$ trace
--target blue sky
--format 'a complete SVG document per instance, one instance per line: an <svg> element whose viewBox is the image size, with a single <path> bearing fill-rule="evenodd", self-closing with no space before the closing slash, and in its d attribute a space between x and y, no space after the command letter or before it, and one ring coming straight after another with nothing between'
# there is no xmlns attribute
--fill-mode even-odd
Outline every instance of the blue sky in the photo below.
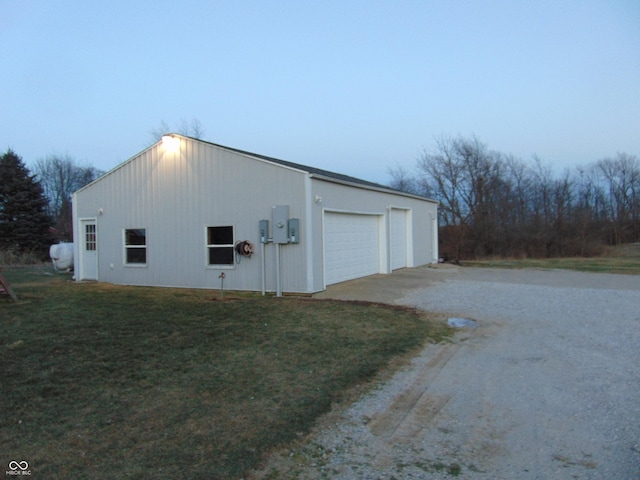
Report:
<svg viewBox="0 0 640 480"><path fill-rule="evenodd" d="M165 122L178 131L182 122L201 121L205 140L384 183L388 182L388 168L399 164L411 169L421 152L433 149L437 136L474 135L494 149L529 161L533 154L559 168L581 165L621 152L640 156L640 4L637 0L433 1L203 1L89 1L0 0L0 149L13 148L28 165L51 154L67 155L103 170L111 169L152 143L150 132Z"/></svg>

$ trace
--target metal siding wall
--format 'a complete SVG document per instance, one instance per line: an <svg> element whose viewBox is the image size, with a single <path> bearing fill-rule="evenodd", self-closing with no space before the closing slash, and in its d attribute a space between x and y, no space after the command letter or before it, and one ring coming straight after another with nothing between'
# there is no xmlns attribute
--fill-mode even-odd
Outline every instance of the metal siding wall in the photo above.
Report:
<svg viewBox="0 0 640 480"><path fill-rule="evenodd" d="M181 147L178 154L165 154L161 144L151 147L76 194L74 225L77 229L79 217L98 217L98 262L99 280L124 284L220 288L220 271L226 272L225 288L260 290L260 268L261 264L258 225L260 219L271 219L271 206L281 204L290 205L290 218L300 218L301 244L281 246L283 290L295 292L319 291L323 289L322 209L383 213L389 205L410 208L412 224L409 230L413 238L413 265L422 265L436 261L437 249L432 245L434 236L432 221L436 216L437 204L402 196L346 186L311 178L310 199L305 197L305 174L251 158L204 143L180 137ZM256 247L256 253L231 269L210 269L206 267L205 225L234 225L235 240L250 240ZM147 267L123 267L123 228L147 227ZM275 253L273 245L266 245L267 290L275 291ZM311 242L314 250L307 255L307 249ZM316 195L322 197L322 201L315 202ZM313 272L307 272L310 263ZM96 214L101 207L103 214Z"/></svg>
<svg viewBox="0 0 640 480"><path fill-rule="evenodd" d="M220 271L225 271L225 289L260 290L260 253L257 221L270 218L272 205L285 204L290 205L290 217L301 218L301 225L305 225L304 188L304 173L269 164L207 144L180 137L181 147L178 154L165 154L161 144L145 151L78 194L78 217L96 215L97 208L103 208L103 214L98 217L99 231L99 280L122 284L218 288ZM231 269L207 268L205 226L233 225L236 240L248 240L255 244L256 252L250 259L245 257ZM305 261L305 236L309 233L303 230L300 244L283 246L281 250L283 291L307 292ZM147 229L147 267L123 267L123 228L143 227ZM273 245L266 245L267 290L275 290L275 265Z"/></svg>
<svg viewBox="0 0 640 480"><path fill-rule="evenodd" d="M316 238L322 238L322 208L365 213L389 213L387 208L393 206L411 209L411 213L407 216L407 220L411 220L411 224L407 229L412 236L413 251L408 253L408 258L413 260L413 266L419 266L434 262L432 239L432 216L436 215L437 203L394 194L369 190L342 185L314 178L312 178L312 198L321 197L321 202L314 202L313 208L313 225L316 232ZM323 285L322 271L323 267L323 247L320 241L313 244L314 270L314 282L316 290L321 290ZM389 245L381 245L381 248L389 248Z"/></svg>

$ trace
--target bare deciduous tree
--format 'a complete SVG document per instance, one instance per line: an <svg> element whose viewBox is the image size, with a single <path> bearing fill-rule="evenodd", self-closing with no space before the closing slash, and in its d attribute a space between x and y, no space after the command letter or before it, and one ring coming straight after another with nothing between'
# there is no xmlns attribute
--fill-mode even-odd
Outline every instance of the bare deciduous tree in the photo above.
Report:
<svg viewBox="0 0 640 480"><path fill-rule="evenodd" d="M180 123L176 128L172 130L166 121L162 120L158 126L150 130L149 133L153 144L162 138L162 136L173 131L189 137L200 139L204 136L204 128L199 119L194 118L189 122L183 119L182 119Z"/></svg>
<svg viewBox="0 0 640 480"><path fill-rule="evenodd" d="M34 171L48 201L47 213L54 219L56 231L60 240L72 240L73 236L71 221L71 194L99 177L103 172L91 166L80 165L72 158L67 155L52 155L44 159L38 160L35 165Z"/></svg>
<svg viewBox="0 0 640 480"><path fill-rule="evenodd" d="M153 128L149 132L149 136L150 134L152 144L158 142L162 137L164 135L171 132L171 129L169 125L165 120L161 120L158 126Z"/></svg>
<svg viewBox="0 0 640 480"><path fill-rule="evenodd" d="M611 224L612 243L621 243L630 237L636 241L640 235L639 227L640 215L640 164L636 157L619 152L616 157L602 159L596 163L596 167L604 180L608 194L608 213Z"/></svg>
<svg viewBox="0 0 640 480"><path fill-rule="evenodd" d="M402 165L397 165L396 167L388 169L388 172L391 177L389 184L390 187L403 192L414 194L419 194L419 187L414 177Z"/></svg>
<svg viewBox="0 0 640 480"><path fill-rule="evenodd" d="M389 170L394 187L436 199L441 203L439 209L441 252L450 257L458 258L489 255L546 257L551 256L584 255L597 252L601 245L640 241L640 163L636 157L622 153L613 158L603 159L587 167L564 172L558 176L535 155L531 164L489 149L474 137L439 137L433 151L422 153L417 162L417 174L414 178L401 166Z"/></svg>

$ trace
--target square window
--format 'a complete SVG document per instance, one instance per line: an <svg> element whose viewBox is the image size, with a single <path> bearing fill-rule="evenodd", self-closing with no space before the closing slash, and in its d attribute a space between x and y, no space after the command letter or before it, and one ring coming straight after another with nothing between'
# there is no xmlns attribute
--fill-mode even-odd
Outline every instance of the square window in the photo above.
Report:
<svg viewBox="0 0 640 480"><path fill-rule="evenodd" d="M234 257L233 256L233 247L209 247L209 265L229 265L233 264Z"/></svg>
<svg viewBox="0 0 640 480"><path fill-rule="evenodd" d="M142 246L146 245L146 229L129 229L125 230L125 234L126 240L125 238L126 245L131 246L135 245Z"/></svg>
<svg viewBox="0 0 640 480"><path fill-rule="evenodd" d="M222 227L208 227L208 245L233 245L233 227L229 226L224 226Z"/></svg>
<svg viewBox="0 0 640 480"><path fill-rule="evenodd" d="M131 264L146 264L146 248L127 248L126 253L126 263Z"/></svg>
<svg viewBox="0 0 640 480"><path fill-rule="evenodd" d="M207 251L208 265L234 265L234 234L232 226L217 226L215 227L207 227Z"/></svg>
<svg viewBox="0 0 640 480"><path fill-rule="evenodd" d="M142 228L137 228L135 229L125 229L124 233L125 255L125 263L131 265L144 265L147 261L146 238L146 229Z"/></svg>

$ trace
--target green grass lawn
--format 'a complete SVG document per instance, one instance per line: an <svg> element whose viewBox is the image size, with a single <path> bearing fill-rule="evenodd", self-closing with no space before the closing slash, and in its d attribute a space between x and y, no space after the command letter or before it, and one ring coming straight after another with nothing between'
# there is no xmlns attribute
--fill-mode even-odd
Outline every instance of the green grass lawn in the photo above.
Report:
<svg viewBox="0 0 640 480"><path fill-rule="evenodd" d="M373 304L237 295L220 300L215 291L129 287L71 282L68 275L54 274L44 267L7 269L3 272L21 301L16 304L0 295L0 386L0 461L5 467L10 460L28 461L33 478L59 479L116 478L174 478L225 479L240 478L268 453L300 437L337 402L349 399L355 385L367 383L388 366L391 359L416 349L428 340L440 341L450 333L443 323L408 309Z"/></svg>
<svg viewBox="0 0 640 480"><path fill-rule="evenodd" d="M565 269L598 273L640 274L640 245L625 245L609 248L604 256L596 257L579 257L532 259L491 259L461 262L464 266L469 266L495 268L531 268L554 269Z"/></svg>

